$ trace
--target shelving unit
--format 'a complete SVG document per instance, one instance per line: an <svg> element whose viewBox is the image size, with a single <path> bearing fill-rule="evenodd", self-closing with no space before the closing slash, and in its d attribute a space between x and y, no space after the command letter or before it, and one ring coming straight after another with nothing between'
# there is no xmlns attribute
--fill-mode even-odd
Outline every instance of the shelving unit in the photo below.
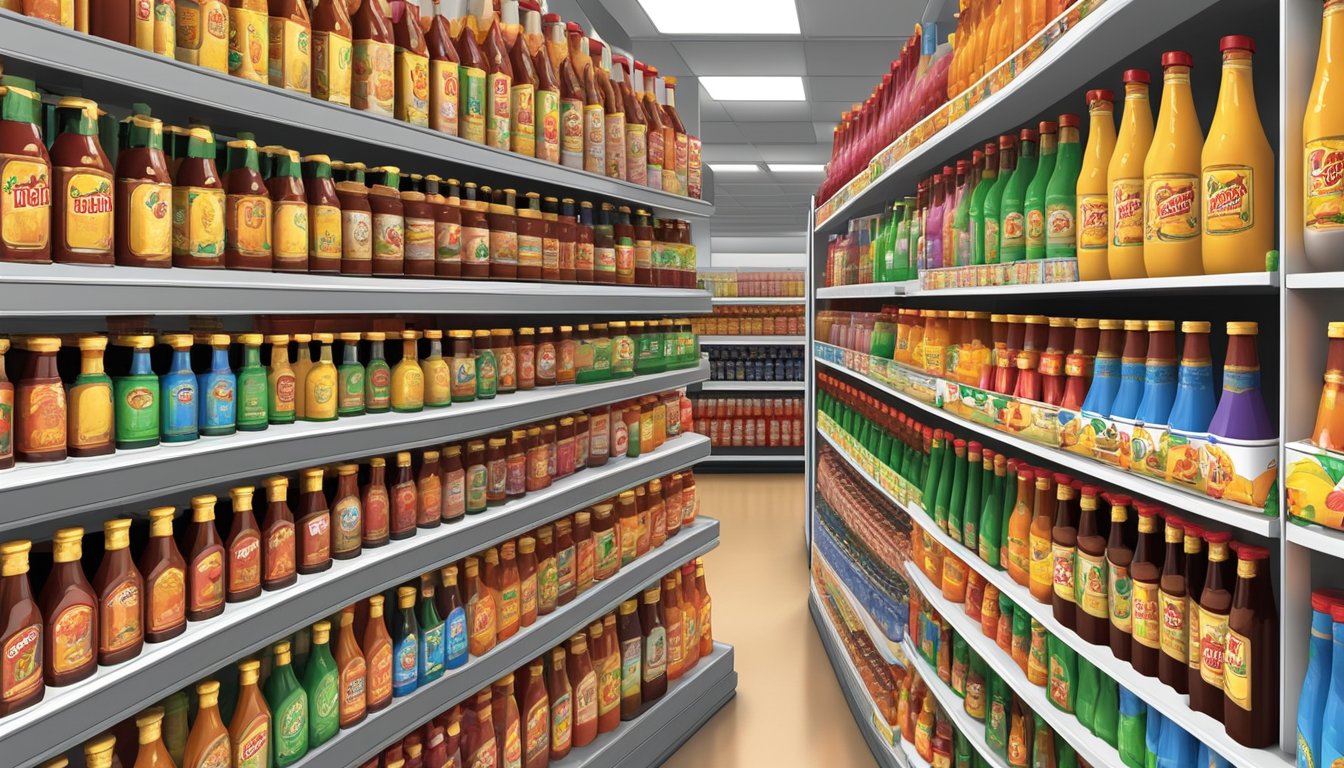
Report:
<svg viewBox="0 0 1344 768"><path fill-rule="evenodd" d="M710 380L698 384L699 391L712 392L800 392L806 389L806 384L802 381L726 381Z"/></svg>
<svg viewBox="0 0 1344 768"><path fill-rule="evenodd" d="M753 305L796 306L804 305L807 301L806 297L716 297L711 298L713 306Z"/></svg>
<svg viewBox="0 0 1344 768"><path fill-rule="evenodd" d="M976 720L966 713L963 700L942 682L937 673L923 658L908 638L900 645L912 668L925 682L945 713L949 715L958 731L962 734L981 757L993 768L1008 768L1006 761L992 750L985 741L985 723Z"/></svg>
<svg viewBox="0 0 1344 768"><path fill-rule="evenodd" d="M831 576L831 581L837 588L842 598L858 618L873 645L887 663L904 666L904 660L901 654L906 640L895 644L885 635L866 609L849 588L830 566L825 557L815 550L812 557L822 563Z"/></svg>
<svg viewBox="0 0 1344 768"><path fill-rule="evenodd" d="M710 335L700 337L700 346L713 345L802 345L806 343L806 337L802 336L776 335L752 336L744 335L720 336Z"/></svg>
<svg viewBox="0 0 1344 768"><path fill-rule="evenodd" d="M1279 272L1250 272L1215 275L1020 284L972 287L924 289L915 280L891 283L873 283L817 289L817 299L834 299L896 297L942 298L947 297L1017 297L1122 293L1136 296L1198 293L1202 295L1275 295L1280 285ZM1344 276L1339 283L1344 286Z"/></svg>

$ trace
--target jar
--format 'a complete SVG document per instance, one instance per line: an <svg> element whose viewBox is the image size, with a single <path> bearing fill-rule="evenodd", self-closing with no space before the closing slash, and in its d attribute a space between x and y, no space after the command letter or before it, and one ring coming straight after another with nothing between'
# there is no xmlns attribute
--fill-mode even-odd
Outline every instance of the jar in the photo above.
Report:
<svg viewBox="0 0 1344 768"><path fill-rule="evenodd" d="M624 321L614 321L609 324L610 334L610 378L619 379L632 377L635 373L635 343L628 331L628 324Z"/></svg>
<svg viewBox="0 0 1344 768"><path fill-rule="evenodd" d="M453 402L470 402L476 399L477 384L475 350L473 343L473 333L469 330L453 330L449 333L452 344L452 364L451 397Z"/></svg>
<svg viewBox="0 0 1344 768"><path fill-rule="evenodd" d="M519 328L516 342L517 390L526 391L534 389L536 385L536 340L535 329L530 327Z"/></svg>
<svg viewBox="0 0 1344 768"><path fill-rule="evenodd" d="M610 406L603 405L586 411L589 427L589 446L586 463L587 467L599 467L604 465L608 462L610 455Z"/></svg>
<svg viewBox="0 0 1344 768"><path fill-rule="evenodd" d="M487 475L486 498L487 506L496 506L504 503L507 497L507 439L500 437L491 437L488 441L488 446L485 459Z"/></svg>
<svg viewBox="0 0 1344 768"><path fill-rule="evenodd" d="M405 211L400 189L400 169L388 166L373 170L381 182L373 185L368 194L368 200L372 213L372 274L401 276L404 270Z"/></svg>
<svg viewBox="0 0 1344 768"><path fill-rule="evenodd" d="M540 387L552 386L557 383L556 374L558 357L553 328L549 326L544 326L539 329L536 341L536 384Z"/></svg>
<svg viewBox="0 0 1344 768"><path fill-rule="evenodd" d="M508 498L517 498L525 495L527 488L527 429L512 429L511 435L506 454L506 474L505 493Z"/></svg>
<svg viewBox="0 0 1344 768"><path fill-rule="evenodd" d="M572 384L576 383L576 368L577 346L571 326L561 325L556 341L556 354L555 377L556 383L561 385Z"/></svg>
<svg viewBox="0 0 1344 768"><path fill-rule="evenodd" d="M541 490L551 485L551 479L548 469L547 447L542 440L542 429L538 427L529 427L526 432L527 436L526 452L527 460L526 491L531 492Z"/></svg>
<svg viewBox="0 0 1344 768"><path fill-rule="evenodd" d="M501 394L511 394L517 390L517 358L512 329L504 328L491 329L492 344L497 368L497 392Z"/></svg>
<svg viewBox="0 0 1344 768"><path fill-rule="evenodd" d="M555 465L555 477L565 477L575 472L576 450L574 421L573 417L562 417L559 421L557 432L557 449Z"/></svg>
<svg viewBox="0 0 1344 768"><path fill-rule="evenodd" d="M574 415L575 427L575 441L576 451L574 471L579 471L586 468L590 449L589 418L585 413L578 413Z"/></svg>

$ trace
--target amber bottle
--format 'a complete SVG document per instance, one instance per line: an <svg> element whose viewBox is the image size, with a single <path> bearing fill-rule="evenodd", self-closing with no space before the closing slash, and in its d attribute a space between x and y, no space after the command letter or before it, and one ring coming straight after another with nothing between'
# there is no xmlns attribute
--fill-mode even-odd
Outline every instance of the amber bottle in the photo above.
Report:
<svg viewBox="0 0 1344 768"><path fill-rule="evenodd" d="M373 548L385 545L390 539L390 503L385 479L386 469L386 459L379 457L369 459L369 478L361 492L361 503L363 515L362 547Z"/></svg>
<svg viewBox="0 0 1344 768"><path fill-rule="evenodd" d="M281 476L271 476L262 481L267 490L268 508L261 528L262 544L262 585L268 591L284 588L292 584L297 580L296 535L294 520L287 502L288 478Z"/></svg>
<svg viewBox="0 0 1344 768"><path fill-rule="evenodd" d="M552 761L559 761L569 754L573 745L573 733L575 708L573 690L566 668L566 652L563 646L551 650L551 662L548 680L548 688L551 705L551 746L550 757Z"/></svg>
<svg viewBox="0 0 1344 768"><path fill-rule="evenodd" d="M192 497L192 521L186 533L189 567L187 572L188 592L187 618L193 622L212 618L222 613L225 603L226 583L226 565L225 550L215 525L215 511L216 497L212 495Z"/></svg>
<svg viewBox="0 0 1344 768"><path fill-rule="evenodd" d="M1143 504L1138 506L1138 539L1130 569L1133 593L1131 663L1139 673L1151 676L1157 676L1160 641L1159 590L1161 574L1161 556L1158 542L1160 525L1157 506Z"/></svg>
<svg viewBox="0 0 1344 768"><path fill-rule="evenodd" d="M337 466L337 485L333 500L331 512L332 533L331 540L331 556L336 559L352 559L361 553L364 529L362 504L357 481L358 465L350 463Z"/></svg>
<svg viewBox="0 0 1344 768"><path fill-rule="evenodd" d="M232 520L225 547L226 555L226 602L241 602L255 597L260 594L262 586L262 561L261 534L253 510L253 486L230 488L232 507Z"/></svg>
<svg viewBox="0 0 1344 768"><path fill-rule="evenodd" d="M332 542L330 513L323 488L323 471L320 467L302 471L303 490L300 499L296 524L298 543L297 550L299 554L297 572L301 574L311 574L328 570L331 565Z"/></svg>
<svg viewBox="0 0 1344 768"><path fill-rule="evenodd" d="M145 638L149 642L161 642L180 635L185 629L187 619L186 564L173 539L173 519L175 511L174 507L160 507L150 510L150 538L140 558L139 569L144 576L146 616Z"/></svg>
<svg viewBox="0 0 1344 768"><path fill-rule="evenodd" d="M117 519L104 522L104 553L92 586L97 597L98 639L98 664L110 666L138 656L144 644L144 582L131 557L129 546L130 519Z"/></svg>
<svg viewBox="0 0 1344 768"><path fill-rule="evenodd" d="M93 674L97 667L96 642L98 625L96 596L81 567L83 529L77 527L57 530L53 543L53 563L40 597L41 613L47 620L42 632L45 682L48 686L63 686L77 682Z"/></svg>
<svg viewBox="0 0 1344 768"><path fill-rule="evenodd" d="M354 634L355 605L341 609L334 657L339 671L338 701L339 705L339 725L342 729L354 726L366 717L367 662Z"/></svg>
<svg viewBox="0 0 1344 768"><path fill-rule="evenodd" d="M621 721L628 721L638 716L642 710L642 703L644 640L645 634L637 611L639 603L637 599L629 599L621 604L619 609L618 632L622 665L621 682Z"/></svg>
<svg viewBox="0 0 1344 768"><path fill-rule="evenodd" d="M369 597L368 620L362 644L366 665L366 712L371 713L376 712L388 706L392 699L393 661L393 651L391 638L383 618L384 598L380 594Z"/></svg>
<svg viewBox="0 0 1344 768"><path fill-rule="evenodd" d="M396 453L397 471L395 481L390 491L391 514L390 519L390 536L394 541L414 536L418 511L418 495L411 467L411 453L404 451Z"/></svg>

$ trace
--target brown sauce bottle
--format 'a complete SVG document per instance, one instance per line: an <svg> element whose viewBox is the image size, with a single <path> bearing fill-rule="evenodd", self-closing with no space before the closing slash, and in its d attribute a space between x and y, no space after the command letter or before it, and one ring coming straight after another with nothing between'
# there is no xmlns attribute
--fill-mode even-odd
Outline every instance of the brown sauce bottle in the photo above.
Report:
<svg viewBox="0 0 1344 768"><path fill-rule="evenodd" d="M445 181L436 175L427 175L425 179L426 196L434 211L435 228L434 275L441 278L456 278L461 276L461 253L462 237L459 184L456 179L448 179L446 183L447 197L443 194L445 187Z"/></svg>
<svg viewBox="0 0 1344 768"><path fill-rule="evenodd" d="M620 709L622 721L632 720L641 713L643 701L642 696L643 678L644 640L645 635L638 612L639 600L631 598L620 605L617 629L622 664L621 683L621 702Z"/></svg>
<svg viewBox="0 0 1344 768"><path fill-rule="evenodd" d="M1158 679L1183 694L1188 692L1188 648L1186 602L1188 593L1183 553L1184 521L1169 513L1164 528L1165 554L1160 578L1158 616L1161 654L1158 661Z"/></svg>
<svg viewBox="0 0 1344 768"><path fill-rule="evenodd" d="M576 282L583 284L591 284L596 282L596 256L595 233L592 202L584 201L580 203L576 242L575 263L576 267L575 276Z"/></svg>
<svg viewBox="0 0 1344 768"><path fill-rule="evenodd" d="M391 509L390 522L390 539L401 540L415 535L416 524L418 512L418 495L411 465L411 453L404 451L396 454L397 469L394 483L390 490Z"/></svg>
<svg viewBox="0 0 1344 768"><path fill-rule="evenodd" d="M404 244L403 253L403 275L417 277L431 277L435 275L436 241L436 211L424 192L423 176L416 174L401 176L400 194L403 211Z"/></svg>
<svg viewBox="0 0 1344 768"><path fill-rule="evenodd" d="M519 255L514 189L494 190L487 217L489 228L489 275L491 279L514 280L518 278ZM482 188L483 192L489 188Z"/></svg>
<svg viewBox="0 0 1344 768"><path fill-rule="evenodd" d="M354 108L389 118L395 116L397 78L396 73L395 39L386 0L362 0L352 18L353 40L353 56L351 104Z"/></svg>
<svg viewBox="0 0 1344 768"><path fill-rule="evenodd" d="M261 534L253 509L254 488L250 486L230 488L232 506L232 521L226 544L227 558L227 569L226 600L231 603L249 600L259 595L262 588L262 557Z"/></svg>
<svg viewBox="0 0 1344 768"><path fill-rule="evenodd" d="M1279 654L1278 617L1271 582L1269 550L1263 547L1242 545L1237 551L1237 579L1229 615L1223 664L1224 674L1224 696L1223 721L1230 736L1244 746L1255 748L1270 747L1278 742L1279 720L1278 672ZM1332 620L1344 622L1344 608L1337 606L1332 610Z"/></svg>
<svg viewBox="0 0 1344 768"><path fill-rule="evenodd" d="M374 180L368 197L372 215L372 274L401 276L404 271L405 234L405 216L404 205L400 189L402 175L397 167L385 166L371 171Z"/></svg>
<svg viewBox="0 0 1344 768"><path fill-rule="evenodd" d="M1228 619L1233 599L1234 577L1230 552L1231 535L1227 532L1209 531L1204 534L1208 546L1206 578L1198 600L1200 644L1197 668L1191 667L1190 684L1190 707L1221 721L1224 705L1224 677L1223 660Z"/></svg>
<svg viewBox="0 0 1344 768"><path fill-rule="evenodd" d="M386 460L380 456L369 459L368 481L361 490L361 503L363 515L362 547L367 548L374 548L386 545L390 539L390 504L386 482Z"/></svg>
<svg viewBox="0 0 1344 768"><path fill-rule="evenodd" d="M1130 544L1130 527L1128 523L1130 497L1118 494L1107 494L1111 511L1111 520L1106 551L1108 579L1108 607L1109 611L1108 642L1114 656L1120 660L1129 661L1131 653L1132 604L1130 567L1133 559L1133 550Z"/></svg>
<svg viewBox="0 0 1344 768"><path fill-rule="evenodd" d="M491 240L490 223L486 213L487 203L483 200L478 199L478 188L475 183L467 182L464 187L464 195L461 207L462 241L461 254L461 272L463 277L470 279L485 279L491 276Z"/></svg>
<svg viewBox="0 0 1344 768"><path fill-rule="evenodd" d="M539 159L552 163L560 163L563 135L561 78L543 47L535 52L531 58L536 75L535 120L536 139L535 156ZM538 15L529 12L529 22ZM580 110L582 105L580 100L578 104Z"/></svg>
<svg viewBox="0 0 1344 768"><path fill-rule="evenodd" d="M1099 487L1088 485L1081 490L1074 583L1077 600L1075 619L1075 630L1085 641L1097 645L1105 645L1108 641L1109 611L1107 595L1106 539L1100 535L1097 519L1098 498L1101 492Z"/></svg>
<svg viewBox="0 0 1344 768"><path fill-rule="evenodd" d="M650 68L636 60L635 67L634 83L647 123L647 183L650 188L661 190L663 182L662 175L666 164L665 123L655 95L653 82L657 75L650 75Z"/></svg>
<svg viewBox="0 0 1344 768"><path fill-rule="evenodd" d="M1139 673L1150 676L1157 676L1160 643L1159 588L1161 576L1161 558L1158 540L1161 522L1158 517L1158 509L1155 505L1138 504L1138 538L1130 568L1133 600L1132 621L1131 664Z"/></svg>
<svg viewBox="0 0 1344 768"><path fill-rule="evenodd" d="M623 102L625 117L624 133L625 149L625 178L632 183L647 187L648 181L648 159L647 148L648 124L639 98L633 90L633 75L628 57L623 56L613 57L615 67L613 71L618 79L616 85L620 92L619 99Z"/></svg>
<svg viewBox="0 0 1344 768"><path fill-rule="evenodd" d="M52 253L52 163L39 128L42 108L35 84L27 80L28 89L16 85L0 86L0 144L6 153L0 163L0 174L15 181L3 193L3 205L6 215L0 222L0 262L50 263Z"/></svg>
<svg viewBox="0 0 1344 768"><path fill-rule="evenodd" d="M556 70L559 91L560 163L566 167L584 170L587 157L585 150L588 94L584 83L570 58L566 58L561 61ZM594 110L594 117L601 116L601 111ZM594 103L593 107L600 107L600 103Z"/></svg>
<svg viewBox="0 0 1344 768"><path fill-rule="evenodd" d="M420 528L435 528L441 524L442 490L440 472L440 452L436 450L427 450L423 452L416 483L417 491L417 508L416 525Z"/></svg>
<svg viewBox="0 0 1344 768"><path fill-rule="evenodd" d="M337 484L331 510L332 544L331 549L332 557L336 559L351 559L358 556L362 549L364 529L363 518L364 513L358 486L358 465L351 463L344 463L337 466Z"/></svg>
<svg viewBox="0 0 1344 768"><path fill-rule="evenodd" d="M144 644L144 582L131 557L129 546L130 519L118 519L105 521L103 556L93 582L98 604L98 664L109 667L139 655Z"/></svg>
<svg viewBox="0 0 1344 768"><path fill-rule="evenodd" d="M600 175L606 175L608 163L607 154L607 132L606 120L607 108L604 92L600 86L599 78L596 73L594 64L590 63L583 70L584 100L583 121L584 133L584 147L583 170Z"/></svg>
<svg viewBox="0 0 1344 768"><path fill-rule="evenodd" d="M45 684L49 686L69 685L89 677L97 668L96 642L98 625L96 596L81 567L83 529L76 527L57 530L53 543L53 563L40 597L41 614L47 619L42 631Z"/></svg>
<svg viewBox="0 0 1344 768"><path fill-rule="evenodd" d="M226 552L215 525L215 511L216 497L211 494L192 497L192 521L185 532L184 541L187 545L189 567L187 571L188 593L187 619L191 621L199 621L212 618L223 612L226 592Z"/></svg>
<svg viewBox="0 0 1344 768"><path fill-rule="evenodd" d="M331 160L328 156L319 154L302 157L303 183L308 204L309 252L308 270L314 273L340 273L343 253L343 224L341 203L332 174Z"/></svg>
<svg viewBox="0 0 1344 768"><path fill-rule="evenodd" d="M579 232L574 199L564 197L561 202L561 208L556 220L555 229L558 251L558 274L556 279L562 282L575 283L577 279L578 240Z"/></svg>
<svg viewBox="0 0 1344 768"><path fill-rule="evenodd" d="M274 146L261 148L271 159L271 173L267 181L272 203L271 219L272 225L272 269L277 272L304 272L308 271L309 247L309 229L307 196L301 177L301 164L297 151Z"/></svg>
<svg viewBox="0 0 1344 768"><path fill-rule="evenodd" d="M187 591L186 564L173 539L173 517L176 510L172 507L161 507L150 510L150 537L140 557L139 570L144 576L145 590L145 640L152 643L163 642L179 635L186 629L187 615Z"/></svg>
<svg viewBox="0 0 1344 768"><path fill-rule="evenodd" d="M626 180L626 170L625 159L626 151L625 134L626 116L624 110L624 104L612 81L611 50L606 44L593 38L590 42L590 54L593 58L594 73L597 86L601 89L604 108L605 148L605 175L611 178Z"/></svg>
<svg viewBox="0 0 1344 768"><path fill-rule="evenodd" d="M577 556L572 524L570 518L561 518L555 522L555 546L558 584L557 605L562 606L572 602L577 595Z"/></svg>
<svg viewBox="0 0 1344 768"><path fill-rule="evenodd" d="M296 524L299 554L297 572L301 574L310 574L325 571L331 567L332 547L331 516L323 489L323 471L320 467L302 471L302 487Z"/></svg>
<svg viewBox="0 0 1344 768"><path fill-rule="evenodd" d="M483 51L485 59L486 83L486 144L497 149L508 150L512 147L510 130L512 117L511 91L515 79L508 48L496 17L492 22L483 39Z"/></svg>
<svg viewBox="0 0 1344 768"><path fill-rule="evenodd" d="M62 97L55 108L60 130L52 144L50 154L54 174L52 258L59 263L110 265L114 264L114 244L113 167L102 148L98 136L98 108L95 102L77 97Z"/></svg>
<svg viewBox="0 0 1344 768"><path fill-rule="evenodd" d="M311 66L312 70L311 95L318 99L347 106L351 106L353 71L353 27L346 3L333 0L329 2L319 2L314 5L312 17L313 28Z"/></svg>
<svg viewBox="0 0 1344 768"><path fill-rule="evenodd" d="M395 72L396 94L394 111L396 118L415 126L428 127L430 102L430 72L429 53L421 24L419 3L403 3L391 9L395 44Z"/></svg>
<svg viewBox="0 0 1344 768"><path fill-rule="evenodd" d="M5 683L4 690L0 692L0 717L27 707L41 700L45 694L43 619L38 605L33 596L28 576L31 541L18 540L0 544L0 616L4 616L4 623L0 628L0 667Z"/></svg>
<svg viewBox="0 0 1344 768"><path fill-rule="evenodd" d="M558 236L560 202L556 197L544 197L541 204L541 216L543 221L542 234L542 267L541 280L555 282L560 280L560 243Z"/></svg>
<svg viewBox="0 0 1344 768"><path fill-rule="evenodd" d="M161 121L147 115L137 114L128 119L124 144L117 156L115 219L116 241L116 263L123 266L170 267L172 259L172 179L163 149L163 127Z"/></svg>
<svg viewBox="0 0 1344 768"><path fill-rule="evenodd" d="M526 194L527 206L518 208L516 220L517 230L517 254L518 260L517 279L535 281L544 279L544 239L547 225L542 212L540 195L534 191ZM558 277L558 264L556 271Z"/></svg>
<svg viewBox="0 0 1344 768"><path fill-rule="evenodd" d="M297 540L294 519L287 502L288 478L281 476L271 476L262 481L267 490L268 507L262 526L262 585L269 592L295 583L297 576L296 566L297 562L296 550Z"/></svg>
<svg viewBox="0 0 1344 768"><path fill-rule="evenodd" d="M341 261L340 270L342 274L369 275L372 271L373 241L373 224L369 190L364 181L364 172L362 164L349 165L346 177L337 181L336 191L341 209Z"/></svg>
<svg viewBox="0 0 1344 768"><path fill-rule="evenodd" d="M257 144L249 139L240 139L227 143L229 168L225 176L226 200L226 227L225 264L227 268L268 271L272 270L272 201L261 173Z"/></svg>
<svg viewBox="0 0 1344 768"><path fill-rule="evenodd" d="M1202 634L1199 610L1199 599L1202 594L1208 570L1208 559L1204 548L1205 532L1202 527L1194 523L1187 522L1184 527L1184 542L1183 553L1186 583L1187 669L1187 690L1192 692L1196 683L1200 678L1200 666Z"/></svg>
<svg viewBox="0 0 1344 768"><path fill-rule="evenodd" d="M1056 509L1051 533L1053 565L1051 569L1053 582L1051 598L1052 612L1055 619L1071 630L1075 627L1076 605L1074 591L1074 567L1077 539L1076 516L1074 512L1075 492L1070 483L1072 479L1058 473L1055 477L1056 483Z"/></svg>

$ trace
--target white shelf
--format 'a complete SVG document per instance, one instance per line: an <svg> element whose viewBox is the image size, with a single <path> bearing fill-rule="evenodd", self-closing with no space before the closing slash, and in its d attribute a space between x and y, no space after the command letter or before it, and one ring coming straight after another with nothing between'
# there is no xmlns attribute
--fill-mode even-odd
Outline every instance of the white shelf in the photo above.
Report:
<svg viewBox="0 0 1344 768"><path fill-rule="evenodd" d="M1254 295L1276 295L1280 284L1280 277L1278 272L1249 272L1239 273L1172 277L1024 284L928 290L918 288L907 290L906 295L924 298L947 297L977 297L1103 294L1154 295L1172 294L1221 295L1249 294Z"/></svg>
<svg viewBox="0 0 1344 768"><path fill-rule="evenodd" d="M790 391L803 391L807 387L804 381L730 381L710 380L701 383L698 388L702 391L747 392Z"/></svg>
<svg viewBox="0 0 1344 768"><path fill-rule="evenodd" d="M1078 654L1120 684L1134 692L1142 691L1144 700L1239 768L1286 768L1293 762L1276 750L1256 750L1243 747L1228 736L1222 724L1210 716L1191 710L1188 696L1180 694L1152 677L1139 674L1130 663L1117 659L1106 645L1094 645L1085 641L1073 631L1055 620L1050 603L1037 602L1028 589L1011 579L1006 571L995 569L939 528L920 505L913 503L902 505L827 435L819 432L824 440L832 445L851 468L894 505L905 510L912 522L924 529L939 543L1025 610L1051 634L1064 639ZM1292 535L1294 526L1289 526L1290 541ZM1339 542L1344 552L1344 537Z"/></svg>
<svg viewBox="0 0 1344 768"><path fill-rule="evenodd" d="M816 299L823 300L865 298L883 298L904 296L913 294L918 288L919 280L911 280L900 282L871 283L819 288L816 291Z"/></svg>
<svg viewBox="0 0 1344 768"><path fill-rule="evenodd" d="M1344 272L1335 271L1315 272L1291 273L1286 276L1286 284L1288 288L1296 290L1327 290L1344 288Z"/></svg>
<svg viewBox="0 0 1344 768"><path fill-rule="evenodd" d="M1034 119L1065 96L1084 86L1090 86L1099 72L1131 59L1133 53L1218 1L1208 0L1108 0L1087 15L1010 82L919 145L886 170L864 190L841 205L814 231L826 235L844 232L850 218L873 213L899 195L913 194L918 178L928 173L930 168L988 136L1014 129Z"/></svg>
<svg viewBox="0 0 1344 768"><path fill-rule="evenodd" d="M1289 522L1285 527L1286 537L1289 542L1302 546L1331 557L1344 559L1344 532L1339 531L1312 524L1302 524L1295 522Z"/></svg>
<svg viewBox="0 0 1344 768"><path fill-rule="evenodd" d="M1281 530L1280 518L1268 516L1249 507L1219 501L1109 466L1069 452L1044 446L965 419L900 392L844 366L816 357L816 363L861 381L907 404L955 425L960 429L1013 449L1020 454L1028 454L1132 493L1161 502L1183 511L1250 533L1269 538L1277 538Z"/></svg>
<svg viewBox="0 0 1344 768"><path fill-rule="evenodd" d="M903 644L892 642L873 619L865 607L856 597L832 567L822 553L814 548L811 555L822 563L845 601L859 620L869 637L870 641L887 663L895 665L905 666L905 662L898 651Z"/></svg>
<svg viewBox="0 0 1344 768"><path fill-rule="evenodd" d="M971 745L992 768L1008 768L1006 761L992 750L985 740L986 723L975 720L965 711L963 698L959 697L938 677L937 673L922 657L908 637L901 645L902 649L910 664L924 681L939 703L942 709L952 720L956 730L966 738ZM986 718L989 713L988 696L986 695Z"/></svg>
<svg viewBox="0 0 1344 768"><path fill-rule="evenodd" d="M701 335L699 339L700 346L713 345L801 345L806 344L806 336L780 335Z"/></svg>
<svg viewBox="0 0 1344 768"><path fill-rule="evenodd" d="M711 464L718 463L755 464L804 462L805 456L802 452L795 454L780 454L776 455L766 454L752 454L712 453L707 462ZM799 452L803 448L799 446Z"/></svg>
<svg viewBox="0 0 1344 768"><path fill-rule="evenodd" d="M804 297L717 297L712 297L713 306L760 305L796 306L804 305L808 300Z"/></svg>

